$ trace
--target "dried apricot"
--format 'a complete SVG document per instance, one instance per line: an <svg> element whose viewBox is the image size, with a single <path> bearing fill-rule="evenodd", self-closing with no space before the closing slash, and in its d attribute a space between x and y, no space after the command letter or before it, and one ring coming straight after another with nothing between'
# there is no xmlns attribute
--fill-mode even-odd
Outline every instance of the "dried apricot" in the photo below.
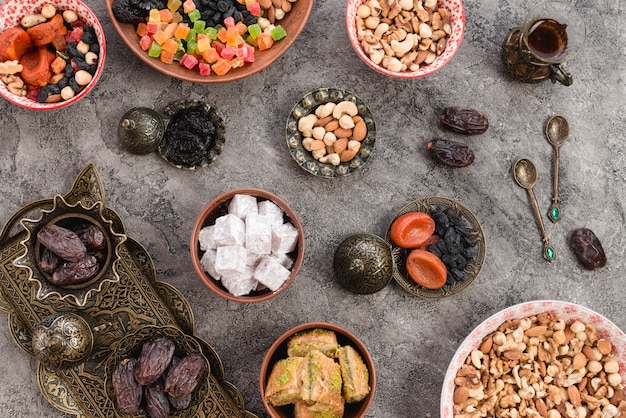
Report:
<svg viewBox="0 0 626 418"><path fill-rule="evenodd" d="M446 282L447 272L447 268L440 258L428 251L418 249L414 249L408 254L406 262L406 270L411 279L419 285L428 289L438 289L444 286Z"/></svg>
<svg viewBox="0 0 626 418"><path fill-rule="evenodd" d="M390 231L390 236L393 242L398 246L404 248L417 248L424 244L432 235L435 229L435 223L431 216L424 212L409 212L396 218L392 223Z"/></svg>

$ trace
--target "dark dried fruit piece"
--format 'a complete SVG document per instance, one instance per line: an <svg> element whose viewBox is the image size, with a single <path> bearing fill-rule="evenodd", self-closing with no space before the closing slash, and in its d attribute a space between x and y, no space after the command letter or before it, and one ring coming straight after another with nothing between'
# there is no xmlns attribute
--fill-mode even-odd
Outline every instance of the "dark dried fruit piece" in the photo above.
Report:
<svg viewBox="0 0 626 418"><path fill-rule="evenodd" d="M436 139L429 142L427 146L429 154L434 161L453 167L466 167L473 163L474 159L474 154L468 146L458 142L441 139Z"/></svg>
<svg viewBox="0 0 626 418"><path fill-rule="evenodd" d="M589 228L581 228L574 231L570 240L571 248L578 259L586 269L592 270L606 266L607 258L600 242L596 235Z"/></svg>
<svg viewBox="0 0 626 418"><path fill-rule="evenodd" d="M189 407L191 400L192 396L190 395L182 399L177 399L168 394L168 398L172 407L177 410L183 410Z"/></svg>
<svg viewBox="0 0 626 418"><path fill-rule="evenodd" d="M115 397L119 410L125 414L134 414L139 408L142 397L142 388L136 381L133 375L133 370L136 364L137 360L133 358L129 359L127 358L118 364L112 376L112 381L115 393Z"/></svg>
<svg viewBox="0 0 626 418"><path fill-rule="evenodd" d="M77 235L69 229L54 224L45 225L38 233L37 237L40 243L65 261L78 262L85 256L87 249L83 243Z"/></svg>
<svg viewBox="0 0 626 418"><path fill-rule="evenodd" d="M142 350L134 370L134 376L138 383L144 386L152 384L160 377L170 364L174 353L175 347L173 341L166 337L158 337L142 345Z"/></svg>
<svg viewBox="0 0 626 418"><path fill-rule="evenodd" d="M48 274L52 274L57 267L59 265L60 261L57 255L52 252L47 248L44 249L41 256L40 263L41 269Z"/></svg>
<svg viewBox="0 0 626 418"><path fill-rule="evenodd" d="M50 280L54 284L58 286L64 286L80 284L85 282L94 276L99 271L99 266L97 258L93 255L87 254L79 262L63 262L55 269Z"/></svg>
<svg viewBox="0 0 626 418"><path fill-rule="evenodd" d="M150 418L168 418L170 414L170 406L168 398L164 390L164 386L161 380L159 379L152 384L145 387L145 406Z"/></svg>
<svg viewBox="0 0 626 418"><path fill-rule="evenodd" d="M446 107L443 111L440 117L441 125L451 131L466 135L478 135L483 133L488 129L489 125L486 115L473 109L464 107Z"/></svg>
<svg viewBox="0 0 626 418"><path fill-rule="evenodd" d="M170 368L167 375L165 383L165 389L168 394L177 399L181 399L190 395L199 383L203 375L204 370L206 366L204 358L201 354L195 353L183 358Z"/></svg>
<svg viewBox="0 0 626 418"><path fill-rule="evenodd" d="M95 251L103 249L106 245L106 242L104 234L96 225L91 224L89 225L82 225L75 229L74 231L84 244L89 251Z"/></svg>

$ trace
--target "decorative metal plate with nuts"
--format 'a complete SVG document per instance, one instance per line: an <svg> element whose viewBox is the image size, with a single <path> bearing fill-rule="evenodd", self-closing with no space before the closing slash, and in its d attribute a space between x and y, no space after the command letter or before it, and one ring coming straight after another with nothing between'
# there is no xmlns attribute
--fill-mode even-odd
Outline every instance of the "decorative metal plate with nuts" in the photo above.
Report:
<svg viewBox="0 0 626 418"><path fill-rule="evenodd" d="M291 110L286 125L286 139L289 150L294 160L307 172L320 177L331 178L349 175L359 169L367 162L374 148L376 137L375 123L367 106L354 94L343 90L331 88L321 88L305 95Z"/></svg>

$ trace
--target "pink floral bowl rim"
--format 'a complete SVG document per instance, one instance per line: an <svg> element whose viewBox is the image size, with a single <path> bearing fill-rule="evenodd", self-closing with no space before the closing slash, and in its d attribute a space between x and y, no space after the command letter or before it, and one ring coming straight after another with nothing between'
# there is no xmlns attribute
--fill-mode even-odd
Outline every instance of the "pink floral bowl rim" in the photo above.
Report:
<svg viewBox="0 0 626 418"><path fill-rule="evenodd" d="M90 83L70 100L62 101L54 103L40 103L32 100L26 97L22 97L14 94L9 91L4 83L0 81L0 95L10 102L24 108L32 110L54 110L66 107L78 101L91 91L100 77L103 71L106 54L106 45L104 31L97 17L94 13L86 4L79 0L8 0L0 5L0 33L9 28L19 26L22 17L31 13L39 12L44 5L51 3L55 5L58 11L71 10L75 11L82 20L88 25L94 28L98 41L100 49L97 68Z"/></svg>
<svg viewBox="0 0 626 418"><path fill-rule="evenodd" d="M419 78L433 73L441 69L449 62L459 49L464 35L466 23L464 6L462 0L438 0L438 8L447 8L451 13L451 20L452 32L448 39L445 51L431 64L422 66L416 71L397 72L389 71L381 65L374 64L363 50L357 37L357 33L355 20L358 7L368 0L348 0L346 7L346 27L349 39L356 53L369 67L382 74L396 78L405 79Z"/></svg>
<svg viewBox="0 0 626 418"><path fill-rule="evenodd" d="M509 307L494 314L482 322L469 334L456 351L448 367L443 384L440 405L440 418L454 418L453 405L454 379L458 371L473 349L477 349L484 338L493 332L504 322L511 319L519 319L548 311L569 323L578 320L585 323L590 323L596 326L598 336L609 340L613 347L612 356L620 365L619 373L624 377L626 370L626 334L607 318L591 309L573 303L553 300L538 300L526 302Z"/></svg>

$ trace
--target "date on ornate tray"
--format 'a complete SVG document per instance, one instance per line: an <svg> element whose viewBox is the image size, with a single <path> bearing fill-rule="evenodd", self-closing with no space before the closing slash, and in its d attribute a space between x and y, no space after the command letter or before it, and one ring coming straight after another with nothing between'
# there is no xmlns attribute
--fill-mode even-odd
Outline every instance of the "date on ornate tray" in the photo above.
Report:
<svg viewBox="0 0 626 418"><path fill-rule="evenodd" d="M150 327L174 328L196 340L202 353L208 362L210 371L203 385L209 389L194 410L172 416L243 418L256 418L254 414L245 410L243 398L238 389L224 378L224 369L218 354L206 341L194 336L194 317L190 306L178 290L170 284L158 281L151 257L142 245L126 235L122 219L106 205L103 183L94 165L90 164L83 169L66 195L33 202L23 207L9 219L0 233L0 309L9 313L9 331L17 345L26 353L40 360L37 373L41 394L59 411L81 418L111 418L120 416L106 390L105 362L116 353L119 343L125 336ZM94 222L105 230L107 250L96 274L85 282L66 287L58 286L44 272L38 262L42 250L31 236L37 232L41 222L63 222L72 224L72 217ZM38 350L37 332L43 324L49 325L51 319L59 316L80 318L93 333L86 357L70 357L75 363L47 363Z"/></svg>

